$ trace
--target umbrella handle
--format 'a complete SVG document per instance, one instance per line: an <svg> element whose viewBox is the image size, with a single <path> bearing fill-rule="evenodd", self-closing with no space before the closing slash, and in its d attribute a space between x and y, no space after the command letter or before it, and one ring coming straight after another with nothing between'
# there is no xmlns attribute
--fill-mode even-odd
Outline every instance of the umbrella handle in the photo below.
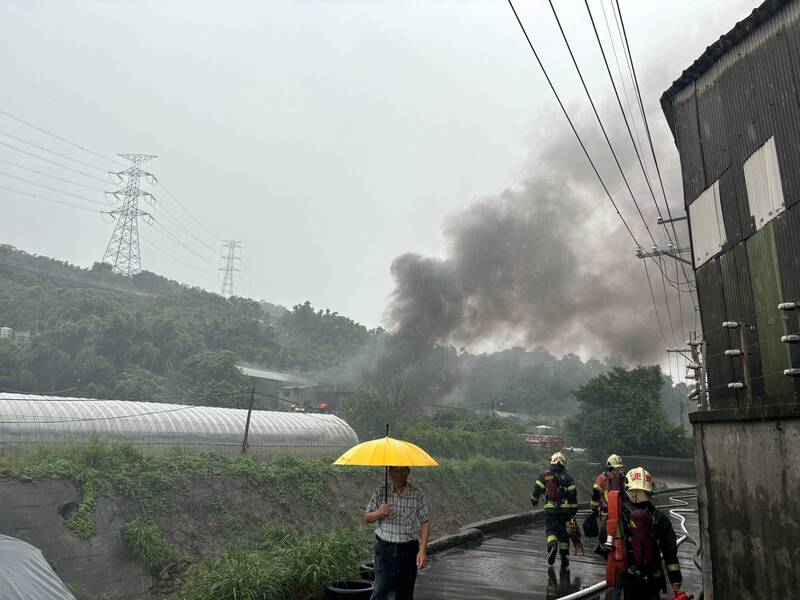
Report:
<svg viewBox="0 0 800 600"><path fill-rule="evenodd" d="M385 469L385 502L388 503L388 466L386 466ZM386 423L386 436L388 439L389 435L389 432L390 424Z"/></svg>

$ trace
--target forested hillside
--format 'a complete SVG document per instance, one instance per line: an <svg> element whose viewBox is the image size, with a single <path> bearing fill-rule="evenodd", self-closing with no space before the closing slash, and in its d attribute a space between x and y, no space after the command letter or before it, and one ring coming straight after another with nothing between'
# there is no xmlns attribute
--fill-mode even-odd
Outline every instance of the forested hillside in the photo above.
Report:
<svg viewBox="0 0 800 600"><path fill-rule="evenodd" d="M173 398L207 404L242 405L248 393L244 378L233 363L241 360L277 368L308 372L331 366L350 357L381 332L371 331L349 319L328 311L315 311L308 302L290 310L238 297L229 299L145 272L130 279L112 274L107 265L97 264L91 269L80 269L55 260L32 256L4 245L0 249L0 326L12 327L17 335L0 343L0 388L43 393L68 389L74 395L107 398L149 400Z"/></svg>
<svg viewBox="0 0 800 600"><path fill-rule="evenodd" d="M112 274L108 265L98 264L85 270L51 258L30 255L10 246L0 245L0 327L13 327L16 336L0 342L0 390L121 399L158 400L228 406L246 406L249 397L246 379L234 365L239 362L323 378L333 373L337 382L359 387L363 382L348 374L347 361L376 349L385 332L380 329L372 330L330 310L317 310L307 301L289 309L262 301L235 297L230 299L147 272L128 278ZM477 355L442 346L435 355L454 383L432 402L482 410L557 417L572 414L577 408L574 392L591 378L608 370L616 361L581 360L577 355L554 356L544 348L518 348ZM666 412L674 422L678 420L676 397L685 397L686 389L672 390L666 384L661 396ZM275 407L271 400L260 397L258 407Z"/></svg>

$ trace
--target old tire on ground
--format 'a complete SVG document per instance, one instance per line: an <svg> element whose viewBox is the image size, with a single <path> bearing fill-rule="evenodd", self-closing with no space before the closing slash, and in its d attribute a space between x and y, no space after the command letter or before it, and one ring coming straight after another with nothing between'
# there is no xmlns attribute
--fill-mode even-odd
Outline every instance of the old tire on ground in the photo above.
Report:
<svg viewBox="0 0 800 600"><path fill-rule="evenodd" d="M370 581L374 581L374 561L370 561L359 564L358 568L359 574L362 579Z"/></svg>
<svg viewBox="0 0 800 600"><path fill-rule="evenodd" d="M327 586L326 595L326 600L367 600L371 597L373 590L373 582L365 580L349 580L345 581L340 581Z"/></svg>

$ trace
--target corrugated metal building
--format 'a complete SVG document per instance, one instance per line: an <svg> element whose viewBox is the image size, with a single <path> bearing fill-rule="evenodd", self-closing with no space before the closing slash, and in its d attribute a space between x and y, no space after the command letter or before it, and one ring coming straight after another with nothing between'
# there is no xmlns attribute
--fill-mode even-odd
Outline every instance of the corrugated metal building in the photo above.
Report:
<svg viewBox="0 0 800 600"><path fill-rule="evenodd" d="M800 546L800 465L796 459L800 450L800 379L784 373L800 366L800 345L783 342L784 336L800 333L799 311L779 310L779 303L800 302L800 44L800 0L768 0L711 46L662 96L661 103L679 150L704 336L710 409L692 414L700 497L705 598L788 598L800 593ZM727 349L741 349L743 332L745 354L741 357L725 355ZM741 323L738 330L722 326L726 321ZM740 390L728 386L736 381L745 384Z"/></svg>

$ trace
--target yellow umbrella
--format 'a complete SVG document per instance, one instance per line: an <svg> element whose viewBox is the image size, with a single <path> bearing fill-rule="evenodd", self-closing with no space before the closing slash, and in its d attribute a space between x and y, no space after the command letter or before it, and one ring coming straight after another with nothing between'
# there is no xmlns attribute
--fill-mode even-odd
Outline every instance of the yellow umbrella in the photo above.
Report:
<svg viewBox="0 0 800 600"><path fill-rule="evenodd" d="M388 466L439 466L437 462L426 452L421 448L411 443L389 437L389 427L388 424L386 437L376 439L361 443L348 450L332 464L337 465L364 466L386 466L385 477L385 496L388 500Z"/></svg>

